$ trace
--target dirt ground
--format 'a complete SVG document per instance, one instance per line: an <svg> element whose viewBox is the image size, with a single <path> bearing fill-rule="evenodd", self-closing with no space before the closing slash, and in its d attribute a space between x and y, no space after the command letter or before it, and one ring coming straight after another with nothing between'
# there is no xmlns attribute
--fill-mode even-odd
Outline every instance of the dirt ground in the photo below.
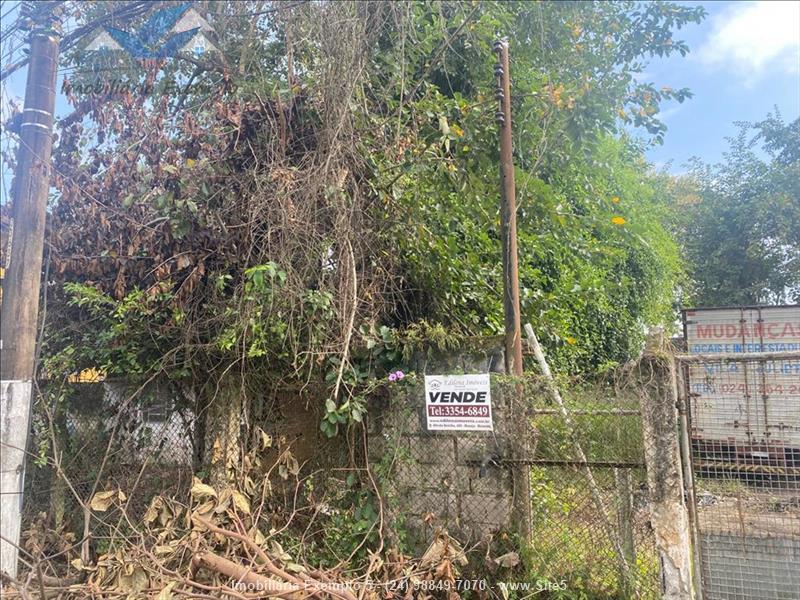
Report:
<svg viewBox="0 0 800 600"><path fill-rule="evenodd" d="M698 516L701 531L756 536L788 536L800 538L800 481L795 489L780 489L760 488L739 484L718 485L714 482L702 481L697 486L696 496L698 507Z"/></svg>

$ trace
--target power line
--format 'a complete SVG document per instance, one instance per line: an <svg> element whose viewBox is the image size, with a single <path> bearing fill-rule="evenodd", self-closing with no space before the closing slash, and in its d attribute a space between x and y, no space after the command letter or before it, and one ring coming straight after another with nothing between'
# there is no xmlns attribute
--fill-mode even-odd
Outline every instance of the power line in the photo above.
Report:
<svg viewBox="0 0 800 600"><path fill-rule="evenodd" d="M13 11L18 9L21 6L22 2L17 2L17 3L13 5L1 16L0 15L0 20L2 20L9 16Z"/></svg>
<svg viewBox="0 0 800 600"><path fill-rule="evenodd" d="M308 4L311 0L301 0L287 5L282 2L277 6L273 8L255 12L224 15L227 17L245 17L262 16L268 14L272 14L284 10L289 10L301 5Z"/></svg>
<svg viewBox="0 0 800 600"><path fill-rule="evenodd" d="M14 55L24 46L27 40L23 38L23 39L17 41L16 45L11 47L4 51L3 56L3 61L6 62L12 60ZM7 39L9 47L15 40L11 39Z"/></svg>
<svg viewBox="0 0 800 600"><path fill-rule="evenodd" d="M63 36L61 42L61 53L65 52L71 49L83 36L108 23L117 19L133 18L149 11L156 3L149 1L139 1L124 5L119 10L110 12L84 25L78 27ZM307 3L311 0L300 0L289 4L280 4L272 8L246 13L223 15L227 18L246 18L266 15L292 9ZM45 6L50 10L67 2L64 0L54 0L53 2L31 3L29 8L24 1L19 3L9 10L7 14L18 7L22 7L21 14L25 9L42 11ZM0 82L15 72L28 64L29 58L25 57L0 71ZM14 26L18 28L19 18Z"/></svg>

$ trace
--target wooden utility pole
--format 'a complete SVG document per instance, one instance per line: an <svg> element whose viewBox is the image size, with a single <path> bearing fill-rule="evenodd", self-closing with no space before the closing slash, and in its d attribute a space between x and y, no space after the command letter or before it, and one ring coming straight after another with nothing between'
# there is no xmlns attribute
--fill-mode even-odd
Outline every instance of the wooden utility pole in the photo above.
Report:
<svg viewBox="0 0 800 600"><path fill-rule="evenodd" d="M523 375L522 341L518 268L515 186L513 155L509 56L508 43L504 39L494 42L494 49L499 58L494 71L497 81L496 97L499 103L496 120L500 129L501 223L504 305L506 373L518 377ZM523 461L531 458L525 450L530 446L531 427L524 419L519 419L520 429L516 446L521 449L523 462L514 469L514 523L522 539L528 542L531 538L531 503L530 466ZM522 384L518 383L515 411L523 410Z"/></svg>
<svg viewBox="0 0 800 600"><path fill-rule="evenodd" d="M12 221L8 245L3 251L3 264L7 266L2 299L0 335L0 510L1 515L0 570L16 577L26 450L30 422L39 300L43 255L45 216L49 187L59 36L53 28L54 20L48 4L25 5L23 10L29 10L34 24L30 39L30 57L12 197Z"/></svg>

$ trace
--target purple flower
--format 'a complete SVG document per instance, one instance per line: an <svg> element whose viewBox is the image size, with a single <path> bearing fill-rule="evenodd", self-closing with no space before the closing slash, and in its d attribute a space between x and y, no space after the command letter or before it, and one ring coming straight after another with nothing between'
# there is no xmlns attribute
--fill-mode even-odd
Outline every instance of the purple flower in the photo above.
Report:
<svg viewBox="0 0 800 600"><path fill-rule="evenodd" d="M398 370L395 374L396 375L396 379L399 380L403 379L405 376L405 375L402 371Z"/></svg>
<svg viewBox="0 0 800 600"><path fill-rule="evenodd" d="M396 373L390 373L388 377L389 381L392 382L396 381L397 379L398 378Z"/></svg>

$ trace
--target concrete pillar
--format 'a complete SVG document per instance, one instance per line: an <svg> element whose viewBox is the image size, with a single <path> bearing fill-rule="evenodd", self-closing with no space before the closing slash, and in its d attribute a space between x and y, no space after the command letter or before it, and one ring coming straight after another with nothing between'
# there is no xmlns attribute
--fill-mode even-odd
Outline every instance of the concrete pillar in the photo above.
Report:
<svg viewBox="0 0 800 600"><path fill-rule="evenodd" d="M27 441L30 404L32 389L31 381L3 380L0 386L0 438L2 442L0 449L0 536L0 571L4 572L16 578L18 553L16 544L19 540L24 479L25 455Z"/></svg>
<svg viewBox="0 0 800 600"><path fill-rule="evenodd" d="M682 469L679 440L677 401L677 377L672 357L658 348L662 345L651 339L646 353L639 362L636 383L640 390L640 394L651 520L661 567L663 599L668 600L688 600L693 598L691 565L690 520L684 500Z"/></svg>

